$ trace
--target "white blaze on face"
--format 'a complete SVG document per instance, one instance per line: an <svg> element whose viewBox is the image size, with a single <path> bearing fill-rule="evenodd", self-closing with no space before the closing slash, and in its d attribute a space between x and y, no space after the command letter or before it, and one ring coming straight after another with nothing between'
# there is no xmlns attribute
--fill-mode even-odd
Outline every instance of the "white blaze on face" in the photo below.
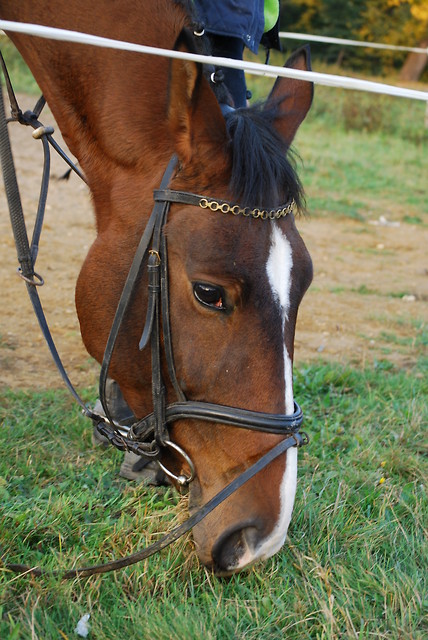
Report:
<svg viewBox="0 0 428 640"><path fill-rule="evenodd" d="M292 268L292 248L287 238L277 226L272 226L271 246L266 268L269 283L271 287L274 299L278 306L281 318L281 326L277 328L282 334L284 364L285 406L285 413L291 415L294 411L294 405L292 379L292 368L291 359L286 348L284 337L285 324L288 319L290 304L291 276ZM297 480L297 447L292 447L286 451L286 463L284 475L280 487L280 511L277 523L271 533L252 553L248 550L240 559L239 565L242 567L256 560L270 557L280 549L284 543L293 509Z"/></svg>
<svg viewBox="0 0 428 640"><path fill-rule="evenodd" d="M292 248L287 238L277 226L273 226L272 231L272 236L271 247L266 267L268 278L272 291L274 299L278 305L282 321L281 327L284 349L284 373L285 395L285 413L290 414L294 413L294 407L292 381L292 369L291 360L287 351L284 338L285 324L288 319L290 305L291 273L293 264L292 259Z"/></svg>

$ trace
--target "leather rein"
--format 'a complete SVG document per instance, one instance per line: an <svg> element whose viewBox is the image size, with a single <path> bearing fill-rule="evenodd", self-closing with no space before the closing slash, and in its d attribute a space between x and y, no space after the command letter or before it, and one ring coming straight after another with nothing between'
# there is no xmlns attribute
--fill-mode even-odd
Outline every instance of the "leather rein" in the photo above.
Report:
<svg viewBox="0 0 428 640"><path fill-rule="evenodd" d="M209 513L255 475L291 447L299 447L309 442L307 434L298 432L304 419L300 408L295 402L293 415L272 414L186 399L176 377L172 346L169 310L167 248L163 229L171 203L182 203L239 215L250 215L256 218L277 218L288 214L293 208L292 201L277 210L264 211L243 209L238 206L185 192L172 191L167 188L178 161L173 157L169 163L158 190L154 194L154 206L138 246L121 295L106 346L100 374L99 393L105 416L94 413L83 401L68 378L51 336L37 291L44 281L34 270L46 201L49 178L49 144L53 147L83 180L83 175L52 138L53 129L42 125L38 119L45 100L39 100L33 112L22 113L17 104L7 72L1 59L12 109L12 119L35 129L33 136L42 140L44 152L44 166L39 204L31 246L28 240L7 128L2 92L0 96L0 152L5 187L20 266L18 272L25 282L37 318L55 363L67 387L81 407L84 415L92 419L99 432L117 448L148 458L157 460L163 470L180 485L187 485L193 480L195 472L193 463L185 451L169 438L168 425L177 420L192 419L281 435L285 438L225 487L183 523L164 536L157 542L132 555L99 565L52 572L36 567L13 563L2 565L7 569L24 574L41 575L53 573L65 579L103 573L134 564L158 552L189 531ZM150 343L152 366L152 391L153 411L127 428L117 424L110 412L106 399L106 380L117 337L137 282L145 262L148 270L148 301L146 319L139 346L142 350ZM165 449L169 449L183 458L189 470L188 475L176 475L164 467L159 458ZM168 404L166 400L166 390L161 371L162 346L167 366L168 374L178 401Z"/></svg>

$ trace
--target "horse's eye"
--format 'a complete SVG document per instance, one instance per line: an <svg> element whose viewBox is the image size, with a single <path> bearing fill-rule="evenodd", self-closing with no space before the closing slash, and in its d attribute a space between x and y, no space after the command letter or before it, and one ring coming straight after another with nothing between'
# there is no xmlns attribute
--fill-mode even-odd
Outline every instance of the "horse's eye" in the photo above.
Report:
<svg viewBox="0 0 428 640"><path fill-rule="evenodd" d="M196 299L199 303L217 310L226 310L225 301L225 296L223 288L218 286L199 282L193 283L193 292Z"/></svg>

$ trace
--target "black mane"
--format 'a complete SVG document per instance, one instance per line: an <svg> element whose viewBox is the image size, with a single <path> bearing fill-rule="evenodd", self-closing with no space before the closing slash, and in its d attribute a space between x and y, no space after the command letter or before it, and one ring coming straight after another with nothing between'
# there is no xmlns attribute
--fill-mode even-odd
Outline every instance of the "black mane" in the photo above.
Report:
<svg viewBox="0 0 428 640"><path fill-rule="evenodd" d="M288 157L290 150L277 132L274 126L274 120L280 116L276 107L266 107L262 104L226 113L225 117L232 153L232 172L229 186L237 202L244 206L264 208L272 208L283 204L293 197L299 209L304 208L304 200L303 189L294 166L290 161Z"/></svg>

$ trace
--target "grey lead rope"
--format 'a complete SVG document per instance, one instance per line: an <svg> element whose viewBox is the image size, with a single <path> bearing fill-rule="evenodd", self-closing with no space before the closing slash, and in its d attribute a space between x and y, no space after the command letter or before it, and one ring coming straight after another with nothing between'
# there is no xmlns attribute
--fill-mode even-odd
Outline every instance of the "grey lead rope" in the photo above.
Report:
<svg viewBox="0 0 428 640"><path fill-rule="evenodd" d="M18 261L20 265L20 269L23 276L31 280L34 276L33 260L31 254L19 190L7 126L2 89L0 93L0 154L6 194L9 208L11 222L16 246Z"/></svg>
<svg viewBox="0 0 428 640"><path fill-rule="evenodd" d="M67 374L61 360L50 332L36 286L43 284L43 279L34 272L34 261L37 255L37 250L46 199L49 176L49 147L44 140L44 148L45 158L43 176L44 185L42 185L35 229L33 234L34 252L30 246L24 217L8 130L2 89L0 92L0 157L12 228L14 235L19 265L19 273L25 281L30 299L43 335L47 344L55 364L67 388L88 417L92 417L92 413L76 391Z"/></svg>

